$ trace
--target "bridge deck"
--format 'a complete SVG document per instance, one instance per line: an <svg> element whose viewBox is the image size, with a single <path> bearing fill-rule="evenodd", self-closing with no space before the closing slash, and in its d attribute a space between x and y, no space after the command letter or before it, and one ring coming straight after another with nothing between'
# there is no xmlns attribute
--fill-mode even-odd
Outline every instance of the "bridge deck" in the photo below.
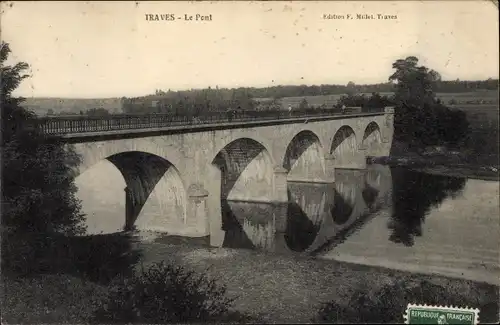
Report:
<svg viewBox="0 0 500 325"><path fill-rule="evenodd" d="M368 113L356 111L342 114L335 112L308 114L303 114L294 116L281 111L279 115L263 116L238 116L234 118L227 118L223 117L202 119L197 118L169 119L165 119L166 116L113 116L109 118L91 118L87 117L59 118L41 119L37 120L37 127L42 129L42 132L49 135L57 135L67 139L78 138L94 137L98 136L143 135L150 133L179 132L186 131L190 132L203 131L209 129L220 129L244 127L250 127L281 124L302 123L335 119L347 119L365 116L381 115L385 112L383 110L378 112L370 112Z"/></svg>

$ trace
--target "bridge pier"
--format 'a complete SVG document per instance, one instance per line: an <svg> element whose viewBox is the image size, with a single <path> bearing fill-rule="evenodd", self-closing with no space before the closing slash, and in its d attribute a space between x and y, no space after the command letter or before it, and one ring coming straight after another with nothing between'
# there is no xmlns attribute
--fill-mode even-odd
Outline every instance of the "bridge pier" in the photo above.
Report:
<svg viewBox="0 0 500 325"><path fill-rule="evenodd" d="M274 224L275 232L278 233L285 233L286 231L287 219L288 207L288 203L283 203L276 206L276 207L274 211Z"/></svg>
<svg viewBox="0 0 500 325"><path fill-rule="evenodd" d="M129 231L134 229L135 215L135 207L133 194L130 188L125 186L124 190L125 194L125 220L124 229L125 231Z"/></svg>
<svg viewBox="0 0 500 325"><path fill-rule="evenodd" d="M207 198L209 194L204 188L202 184L192 184L188 189L188 197L186 218L185 223L187 231L194 237L201 237L209 235L209 231L210 227L208 211Z"/></svg>
<svg viewBox="0 0 500 325"><path fill-rule="evenodd" d="M273 202L288 202L287 181L287 175L288 171L281 166L274 166L273 193L274 197L270 200Z"/></svg>
<svg viewBox="0 0 500 325"><path fill-rule="evenodd" d="M326 179L325 183L334 183L335 181L335 157L331 154L327 154L324 159L325 165L325 173Z"/></svg>

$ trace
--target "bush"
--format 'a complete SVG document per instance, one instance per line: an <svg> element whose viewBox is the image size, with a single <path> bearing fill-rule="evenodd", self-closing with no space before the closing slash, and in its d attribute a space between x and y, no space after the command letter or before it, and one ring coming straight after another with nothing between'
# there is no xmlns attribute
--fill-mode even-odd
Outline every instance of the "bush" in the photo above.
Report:
<svg viewBox="0 0 500 325"><path fill-rule="evenodd" d="M11 51L8 43L2 42L0 49L1 79L0 103L2 107L1 114L2 133L1 146L2 164L1 168L2 180L2 223L1 232L3 269L11 267L15 269L30 268L31 260L36 260L48 244L43 238L49 234L59 233L73 235L85 233L84 216L81 212L81 205L75 194L77 189L74 183L73 170L80 162L80 157L72 148L67 146L59 139L45 136L36 126L36 114L21 107L23 99L12 97L13 92L28 75L24 73L30 68L24 61L11 66L7 64L7 59ZM29 250L32 245L35 249Z"/></svg>
<svg viewBox="0 0 500 325"><path fill-rule="evenodd" d="M70 274L94 282L106 284L119 275L128 275L133 274L133 268L140 258L140 252L132 248L133 237L129 235L117 234L77 237L73 237L55 234L13 234L6 231L2 237L2 274L16 278L33 277L42 274Z"/></svg>
<svg viewBox="0 0 500 325"><path fill-rule="evenodd" d="M186 271L183 267L170 265L162 263L155 263L152 267L130 277L123 277L118 279L112 284L109 295L105 301L98 302L99 306L91 322L104 323L114 322L123 323L156 323L189 322L195 321L200 322L228 320L230 307L233 301L225 296L226 290L225 286L217 286L215 280L209 279L204 275L197 275L192 271Z"/></svg>
<svg viewBox="0 0 500 325"><path fill-rule="evenodd" d="M335 302L326 303L321 306L314 322L329 323L401 323L404 321L403 316L408 303L412 303L433 305L466 306L472 308L479 308L487 314L481 318L485 320L488 318L494 318L498 310L492 310L496 307L490 302L485 302L483 298L479 293L457 292L448 287L434 284L427 280L415 281L401 280L397 282L383 287L378 291L374 293L373 297L368 297L365 292L360 290L355 292L352 297L346 305L341 305ZM494 297L497 301L498 296Z"/></svg>

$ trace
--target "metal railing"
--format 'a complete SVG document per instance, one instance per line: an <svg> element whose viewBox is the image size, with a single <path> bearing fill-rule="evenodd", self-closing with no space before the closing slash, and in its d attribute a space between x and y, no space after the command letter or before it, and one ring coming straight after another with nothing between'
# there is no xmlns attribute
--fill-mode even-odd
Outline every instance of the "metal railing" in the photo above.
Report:
<svg viewBox="0 0 500 325"><path fill-rule="evenodd" d="M351 115L365 113L374 113L383 112L384 108L375 110L365 111L358 107L354 108L346 108L344 111L332 109L320 109L296 111L240 111L218 112L209 112L202 115L194 116L188 116L165 114L131 115L87 116L44 117L38 118L32 121L35 125L30 126L37 128L43 133L49 135L59 135L81 133L114 131L123 130L154 129L179 126L190 126L214 124L237 123L252 121L282 120L289 119Z"/></svg>

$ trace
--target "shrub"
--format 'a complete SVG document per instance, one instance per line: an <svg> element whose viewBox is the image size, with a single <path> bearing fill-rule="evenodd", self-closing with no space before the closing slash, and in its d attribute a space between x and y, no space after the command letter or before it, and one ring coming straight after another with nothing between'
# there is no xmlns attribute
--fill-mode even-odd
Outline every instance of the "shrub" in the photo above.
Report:
<svg viewBox="0 0 500 325"><path fill-rule="evenodd" d="M352 297L346 305L338 303L334 301L323 304L320 308L315 320L315 322L328 323L400 323L404 322L403 315L408 303L413 303L433 305L466 306L473 308L480 308L481 302L481 298L479 294L458 293L448 287L434 284L426 280L416 281L401 280L393 284L384 286L371 297L367 296L365 292L359 290L354 293ZM488 318L495 314L495 311L490 313L492 307L490 302L483 305L485 312L487 308Z"/></svg>
<svg viewBox="0 0 500 325"><path fill-rule="evenodd" d="M81 212L81 205L75 194L77 189L74 183L73 171L80 161L80 157L73 149L56 138L45 136L36 126L35 114L21 107L23 98L11 97L14 90L30 75L25 74L29 67L27 63L21 62L11 66L6 63L11 50L8 43L2 42L0 47L1 83L0 97L2 134L1 138L2 210L1 240L2 250L2 271L26 273L31 273L36 269L50 269L50 263L41 264L34 267L33 262L41 260L41 255L51 256L43 250L50 249L51 242L46 239L54 234L76 235L85 233L84 216ZM52 260L56 259L58 255L53 255Z"/></svg>
<svg viewBox="0 0 500 325"><path fill-rule="evenodd" d="M17 278L24 277L31 277L41 274L71 274L95 282L106 284L119 275L128 275L133 273L132 269L140 257L140 252L132 247L133 236L118 234L77 237L71 237L58 234L13 234L5 231L2 238L2 268L3 274Z"/></svg>
<svg viewBox="0 0 500 325"><path fill-rule="evenodd" d="M182 266L173 266L162 262L155 264L148 269L140 272L131 277L124 277L118 278L112 283L109 295L106 300L98 302L99 306L91 321L101 323L105 322L148 323L196 322L219 321L228 319L229 309L233 301L225 296L226 290L225 286L218 286L214 279L209 279L204 275L198 275L191 271L186 271Z"/></svg>

